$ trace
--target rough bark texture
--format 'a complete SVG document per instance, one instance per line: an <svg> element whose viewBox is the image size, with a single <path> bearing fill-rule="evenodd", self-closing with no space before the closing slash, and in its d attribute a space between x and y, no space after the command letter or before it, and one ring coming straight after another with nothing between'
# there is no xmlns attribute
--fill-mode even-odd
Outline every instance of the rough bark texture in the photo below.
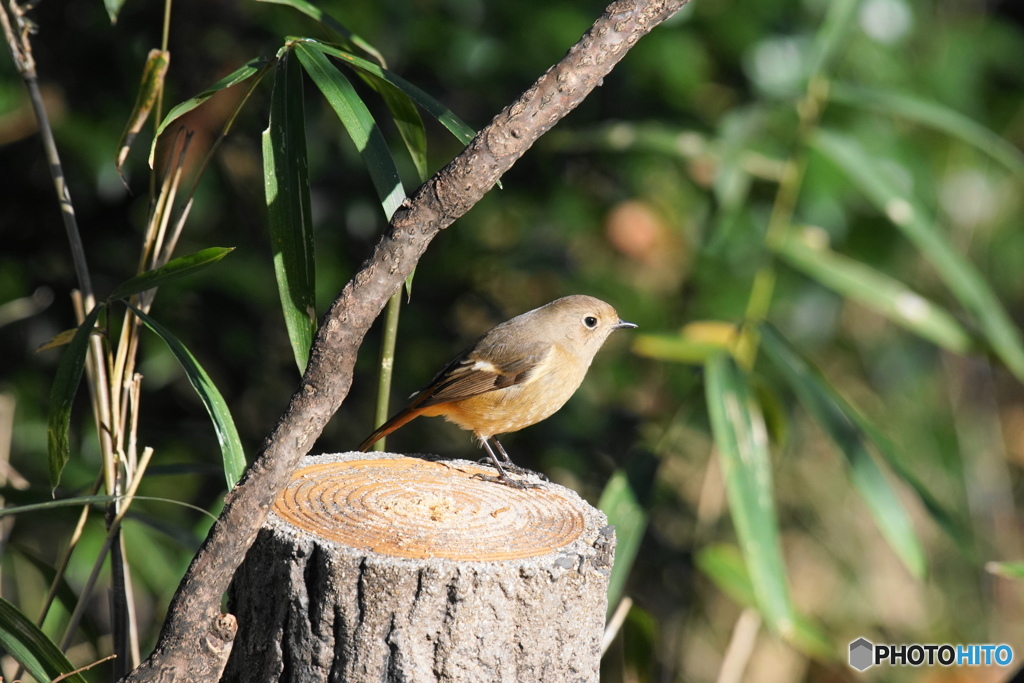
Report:
<svg viewBox="0 0 1024 683"><path fill-rule="evenodd" d="M230 649L230 638L221 627L221 597L264 521L270 506L348 393L357 352L365 334L389 298L411 272L432 239L477 202L532 144L586 97L641 37L681 8L689 0L622 0L612 3L576 45L515 102L497 115L457 157L428 181L394 214L389 228L366 263L343 290L322 320L305 374L295 394L238 487L226 497L224 510L188 569L173 599L155 650L125 681L186 681L217 680L213 672L222 670Z"/></svg>
<svg viewBox="0 0 1024 683"><path fill-rule="evenodd" d="M414 488L385 484L377 502L398 505L427 491L451 490L451 503L468 505L474 512L463 516L452 506L445 507L455 527L477 518L501 527L505 518L530 514L538 495L549 495L548 518L582 520L579 535L568 543L531 557L486 562L432 556L431 547L393 546L404 555L423 554L411 559L342 544L291 523L274 508L231 586L229 608L239 618L239 631L223 681L288 681L524 683L598 680L601 644L614 535L604 516L567 489L546 483L543 489L521 492L488 482L478 482L484 495L460 495L473 464L459 461L433 468L431 481ZM334 524L360 524L360 510L337 510L338 491L326 481L324 501L305 499L295 504L303 509L325 502L328 537ZM395 519L395 537L432 525L431 507L405 508ZM503 529L512 555L520 544L526 552L537 552L528 527L510 519ZM306 463L327 464L368 457L362 453L308 458ZM347 486L362 500L371 483ZM409 459L384 453L381 458ZM385 546L389 531L381 529ZM443 540L434 550L446 549Z"/></svg>

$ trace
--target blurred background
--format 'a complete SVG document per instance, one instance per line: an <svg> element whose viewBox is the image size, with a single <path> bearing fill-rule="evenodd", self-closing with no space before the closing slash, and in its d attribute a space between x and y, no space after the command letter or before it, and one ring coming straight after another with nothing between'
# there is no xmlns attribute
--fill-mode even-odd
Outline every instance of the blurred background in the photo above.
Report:
<svg viewBox="0 0 1024 683"><path fill-rule="evenodd" d="M607 300L640 329L613 335L576 396L555 417L502 440L517 463L543 472L598 505L615 475L631 482L636 524L619 528L622 568L632 606L604 660L602 681L1005 680L1008 669L876 668L858 675L845 662L849 642L862 636L877 643L1007 643L1024 657L1020 564L1024 557L1021 520L1024 413L1022 378L993 339L1000 304L1017 331L1024 320L1024 156L1024 33L1020 3L959 0L696 0L641 40L595 92L526 155L479 204L435 240L417 267L410 300L402 309L396 354L393 409L464 345L497 322L566 294L585 293ZM839 449L764 355L750 354L751 381L771 437L773 487L788 588L814 639L780 638L761 625L728 571L737 543L706 407L703 362L747 320L766 318L821 371L824 381L888 437L899 459L965 533L956 540L900 474L885 468L923 551L924 568L910 569L875 523ZM202 273L161 287L151 313L187 345L223 393L250 458L285 406L299 378L281 316L267 230L260 136L267 124L272 85L269 77L256 88L204 175L176 254L229 245L235 252ZM148 51L161 43L162 6L127 0L114 26L99 0L44 1L31 11L35 57L98 295L134 274L149 204L148 123L119 178L113 161ZM76 282L57 203L23 83L7 53L0 61L0 328L0 477L7 506L50 501L46 429L49 394L60 352L34 349L75 323L69 293ZM437 1L317 4L376 47L394 70L479 129L559 59L603 10L602 3ZM319 314L364 260L387 223L365 168L333 111L307 80L305 97ZM176 360L157 337L144 332L138 370L144 377L138 433L155 454L138 493L218 512L225 485L215 431ZM288 6L241 1L176 3L172 11L164 111L258 56L273 56L290 34L331 39L327 30ZM150 651L171 596L211 521L198 511L163 500L138 500L123 525L144 655ZM56 564L78 520L78 507L5 517L0 593L34 621ZM354 388L313 452L350 451L372 430L380 331L373 329L360 352ZM88 494L101 462L86 392L81 391L72 413L72 454L56 496ZM58 641L105 534L101 514L92 515L69 565L65 593L49 612L42 629ZM468 434L438 420L417 420L388 438L389 450L478 458ZM111 649L105 569L68 656L78 666L104 657ZM244 93L245 86L223 91L182 120L194 131L191 173ZM898 283L947 312L931 333L892 301ZM416 173L380 100L357 84L388 138L411 194ZM425 115L431 174L462 148L447 131ZM996 302L969 303L957 285L967 263ZM936 258L935 239L961 260ZM109 681L107 663L86 676ZM927 236L913 233L914 219L925 220Z"/></svg>

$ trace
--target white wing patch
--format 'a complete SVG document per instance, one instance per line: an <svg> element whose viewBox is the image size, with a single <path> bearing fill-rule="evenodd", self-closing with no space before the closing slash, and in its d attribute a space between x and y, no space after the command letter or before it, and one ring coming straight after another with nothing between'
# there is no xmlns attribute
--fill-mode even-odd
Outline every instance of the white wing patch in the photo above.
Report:
<svg viewBox="0 0 1024 683"><path fill-rule="evenodd" d="M494 374L500 374L497 368L490 362L483 360L477 360L468 370L491 373Z"/></svg>

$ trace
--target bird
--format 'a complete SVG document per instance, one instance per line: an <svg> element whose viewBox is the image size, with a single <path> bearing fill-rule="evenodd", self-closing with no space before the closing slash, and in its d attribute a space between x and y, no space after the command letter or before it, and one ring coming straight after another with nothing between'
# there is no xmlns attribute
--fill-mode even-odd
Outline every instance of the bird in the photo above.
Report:
<svg viewBox="0 0 1024 683"><path fill-rule="evenodd" d="M364 452L377 441L419 416L440 416L473 434L497 470L498 477L485 477L516 488L528 487L507 477L505 467L518 471L496 437L528 427L549 417L563 406L580 386L595 355L614 330L638 327L621 319L610 304L591 296L573 295L560 298L503 322L484 334L448 362L426 386L412 395L409 404L378 428L360 444L359 449ZM501 460L491 446L491 441L497 449Z"/></svg>

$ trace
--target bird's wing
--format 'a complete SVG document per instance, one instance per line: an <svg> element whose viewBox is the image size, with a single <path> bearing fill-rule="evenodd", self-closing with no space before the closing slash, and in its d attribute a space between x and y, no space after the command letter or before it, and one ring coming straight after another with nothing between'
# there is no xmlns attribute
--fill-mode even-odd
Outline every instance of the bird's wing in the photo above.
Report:
<svg viewBox="0 0 1024 683"><path fill-rule="evenodd" d="M359 450L365 451L375 442L423 413L425 408L474 396L525 382L545 361L553 351L552 345L539 343L525 347L518 345L514 351L485 343L483 349L478 345L471 347L450 361L425 388L414 394L409 405L381 426L360 445Z"/></svg>
<svg viewBox="0 0 1024 683"><path fill-rule="evenodd" d="M431 383L416 395L410 406L420 408L463 399L525 382L531 377L531 373L548 357L552 350L551 345L537 344L526 348L517 348L515 354L492 353L482 354L473 350L456 357L437 375Z"/></svg>

